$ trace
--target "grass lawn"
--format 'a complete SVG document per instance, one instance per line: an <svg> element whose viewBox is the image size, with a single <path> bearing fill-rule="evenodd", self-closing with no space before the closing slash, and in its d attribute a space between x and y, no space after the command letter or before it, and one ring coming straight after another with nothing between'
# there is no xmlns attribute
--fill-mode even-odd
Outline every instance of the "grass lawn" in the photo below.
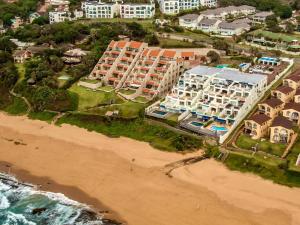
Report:
<svg viewBox="0 0 300 225"><path fill-rule="evenodd" d="M108 111L112 111L117 110L119 111L119 115L120 117L129 118L133 118L138 117L141 110L144 110L145 106L145 104L132 102L131 101L127 101L122 104L118 105L106 106L99 108L96 109L96 108L89 111L91 113L93 113L101 115L106 115L104 114Z"/></svg>
<svg viewBox="0 0 300 225"><path fill-rule="evenodd" d="M136 91L137 90L125 89L120 89L119 92L126 95L131 95L135 93Z"/></svg>
<svg viewBox="0 0 300 225"><path fill-rule="evenodd" d="M49 112L45 111L43 112L30 112L28 115L29 118L35 120L40 120L45 121L49 123L52 123L50 122L54 119L53 118L58 114L54 112Z"/></svg>
<svg viewBox="0 0 300 225"><path fill-rule="evenodd" d="M166 119L171 121L178 122L178 117L179 115L174 113L174 114L171 115L166 118Z"/></svg>
<svg viewBox="0 0 300 225"><path fill-rule="evenodd" d="M78 108L79 111L83 111L89 108L97 106L103 104L108 104L111 100L115 103L122 103L123 101L113 92L95 91L89 89L81 86L76 85L75 83L69 90L72 92L77 93L79 97Z"/></svg>
<svg viewBox="0 0 300 225"><path fill-rule="evenodd" d="M300 167L295 165L296 162L299 154L300 154L300 139L299 136L296 142L292 148L288 156L287 157L288 160L290 160L290 165L291 169L293 169L299 171L300 171Z"/></svg>
<svg viewBox="0 0 300 225"><path fill-rule="evenodd" d="M198 47L193 43L183 41L175 40L171 39L161 38L159 40L160 43L160 47L165 48L193 48Z"/></svg>
<svg viewBox="0 0 300 225"><path fill-rule="evenodd" d="M258 140L254 140L250 137L244 134L241 134L238 138L236 142L237 146L243 149L253 150L252 149L252 147L258 146L258 150L261 151L278 156L281 156L283 153L286 147L286 145L284 144L275 144L271 143L267 140L263 141Z"/></svg>
<svg viewBox="0 0 300 225"><path fill-rule="evenodd" d="M150 101L146 98L142 96L139 96L135 98L135 100L142 103L146 103Z"/></svg>
<svg viewBox="0 0 300 225"><path fill-rule="evenodd" d="M144 119L141 118L132 120L128 120L124 119L116 120L100 116L91 115L75 114L70 114L64 116L58 120L57 124L60 125L65 123L88 129L90 131L95 131L113 137L118 137L123 136L138 140L147 142L151 144L152 146L162 150L169 151L178 151L198 149L198 148L202 147L202 140L197 139L191 136L179 134L164 127L157 125L147 123Z"/></svg>
<svg viewBox="0 0 300 225"><path fill-rule="evenodd" d="M99 90L107 92L110 92L114 90L115 89L111 86L104 86L99 88L97 89Z"/></svg>
<svg viewBox="0 0 300 225"><path fill-rule="evenodd" d="M12 104L9 105L3 110L10 114L15 115L25 115L28 109L28 107L26 103L22 98L14 97L13 100Z"/></svg>
<svg viewBox="0 0 300 225"><path fill-rule="evenodd" d="M15 64L16 67L18 72L19 76L18 82L22 81L25 77L25 69L24 64L18 63L20 64Z"/></svg>

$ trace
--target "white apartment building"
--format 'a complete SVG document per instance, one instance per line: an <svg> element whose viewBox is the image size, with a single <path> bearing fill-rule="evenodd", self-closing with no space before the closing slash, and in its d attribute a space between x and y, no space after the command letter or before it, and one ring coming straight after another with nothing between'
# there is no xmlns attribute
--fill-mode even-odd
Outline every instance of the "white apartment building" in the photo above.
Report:
<svg viewBox="0 0 300 225"><path fill-rule="evenodd" d="M118 14L118 5L113 3L107 3L99 1L84 1L86 2L82 2L81 8L85 13L86 18L112 18L116 15Z"/></svg>
<svg viewBox="0 0 300 225"><path fill-rule="evenodd" d="M226 19L229 15L236 17L243 16L247 16L255 13L256 11L255 7L244 5L240 6L231 6L213 9L209 9L202 12L201 11L201 16L203 16L203 18L214 19L222 19L222 20Z"/></svg>
<svg viewBox="0 0 300 225"><path fill-rule="evenodd" d="M142 18L144 19L153 17L155 13L155 5L153 1L149 2L151 3L143 3L139 4L129 3L124 3L120 5L120 14L121 18Z"/></svg>
<svg viewBox="0 0 300 225"><path fill-rule="evenodd" d="M221 136L228 132L230 133L233 127L235 127L252 108L258 99L263 95L266 90L267 84L267 76L256 74L251 74L243 73L237 70L225 68L218 68L203 66L197 66L185 72L179 79L177 84L167 96L164 101L160 103L160 109L167 112L180 113L189 113L193 118L197 118L200 121L212 121L212 124L207 129L211 132L215 132L218 127L222 127L222 132L217 136ZM199 127L196 129L205 129Z"/></svg>
<svg viewBox="0 0 300 225"><path fill-rule="evenodd" d="M217 0L158 0L158 4L159 2L161 12L165 14L176 14L184 10L194 9L198 8L202 6L211 7L216 7L217 5Z"/></svg>
<svg viewBox="0 0 300 225"><path fill-rule="evenodd" d="M49 14L49 22L50 24L55 23L61 22L68 21L76 20L83 17L83 12L81 11L76 10L72 13L68 11L50 11Z"/></svg>
<svg viewBox="0 0 300 225"><path fill-rule="evenodd" d="M118 3L117 1L113 3L101 2L101 0L97 1L88 1L82 2L82 6L81 7L83 11L84 11L87 18L112 18L117 15L120 15L121 18L142 18L144 19L153 17L155 13L155 5L153 1L154 0L150 0L149 3Z"/></svg>

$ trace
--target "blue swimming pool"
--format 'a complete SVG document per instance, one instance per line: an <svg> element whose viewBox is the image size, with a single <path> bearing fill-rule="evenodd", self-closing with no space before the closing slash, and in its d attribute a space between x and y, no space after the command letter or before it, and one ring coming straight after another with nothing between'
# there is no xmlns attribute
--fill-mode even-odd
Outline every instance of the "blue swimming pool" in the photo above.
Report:
<svg viewBox="0 0 300 225"><path fill-rule="evenodd" d="M158 110L155 110L151 113L153 113L164 116L165 114L166 116L167 112Z"/></svg>
<svg viewBox="0 0 300 225"><path fill-rule="evenodd" d="M225 132L229 130L225 127L221 126L214 126L214 124L211 128L212 131L216 131L219 132L217 131L221 132Z"/></svg>
<svg viewBox="0 0 300 225"><path fill-rule="evenodd" d="M192 121L190 124L197 127L202 127L203 125L204 124L196 121Z"/></svg>

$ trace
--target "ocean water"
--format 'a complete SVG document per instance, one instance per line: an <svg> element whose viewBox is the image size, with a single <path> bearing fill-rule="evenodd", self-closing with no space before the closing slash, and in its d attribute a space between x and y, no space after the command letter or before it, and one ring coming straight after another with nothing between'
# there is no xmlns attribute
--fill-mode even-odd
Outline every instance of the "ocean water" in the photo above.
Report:
<svg viewBox="0 0 300 225"><path fill-rule="evenodd" d="M8 176L4 174L0 174L0 225L111 225L116 224L111 221L104 220L101 215L95 213L85 205L72 200L66 197L62 194L39 191L33 186L19 183L15 178Z"/></svg>

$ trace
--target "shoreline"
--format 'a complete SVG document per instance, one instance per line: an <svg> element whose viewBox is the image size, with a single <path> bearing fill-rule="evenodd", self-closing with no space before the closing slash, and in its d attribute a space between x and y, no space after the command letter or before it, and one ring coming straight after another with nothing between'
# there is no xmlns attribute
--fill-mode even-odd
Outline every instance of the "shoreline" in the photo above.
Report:
<svg viewBox="0 0 300 225"><path fill-rule="evenodd" d="M88 206L90 210L103 217L103 219L113 222L115 224L125 225L126 223L119 215L107 206L106 206L97 199L90 196L86 193L79 189L78 187L62 185L47 177L40 177L32 175L30 172L20 168L18 168L14 165L8 162L0 161L0 172L15 177L18 181L28 183L37 186L37 190L48 192L57 193L63 193L66 197L79 203Z"/></svg>
<svg viewBox="0 0 300 225"><path fill-rule="evenodd" d="M110 209L112 218L130 225L169 225L187 225L194 224L200 221L202 225L263 225L267 224L278 225L287 224L300 225L300 189L293 189L277 185L251 174L244 174L228 170L225 166L213 160L209 160L176 169L172 173L172 179L164 174L165 165L202 153L197 152L184 155L156 150L146 143L124 138L110 138L94 132L89 132L84 129L68 125L59 127L40 121L35 121L22 117L9 116L0 113L0 170L8 171L5 163L13 164L12 172L21 180L35 184L49 181L56 184L42 187L49 191L60 192L81 203L91 205L99 211Z"/></svg>

